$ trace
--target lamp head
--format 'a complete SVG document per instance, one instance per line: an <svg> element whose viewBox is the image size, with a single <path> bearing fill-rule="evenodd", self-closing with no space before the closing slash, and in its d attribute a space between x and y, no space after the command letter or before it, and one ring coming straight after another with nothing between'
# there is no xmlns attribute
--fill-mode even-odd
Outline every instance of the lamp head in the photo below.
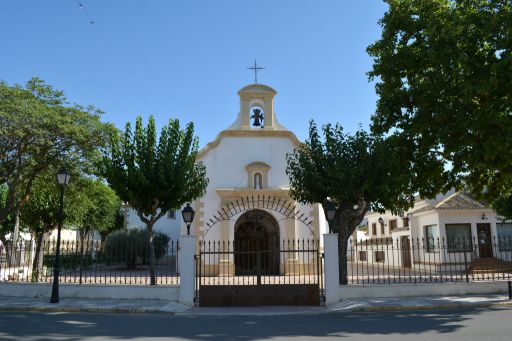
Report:
<svg viewBox="0 0 512 341"><path fill-rule="evenodd" d="M192 222L194 218L195 212L191 206L190 207L190 203L187 203L187 205L182 211L182 215L184 222L188 225Z"/></svg>
<svg viewBox="0 0 512 341"><path fill-rule="evenodd" d="M56 175L57 179L57 180L60 186L65 186L69 183L70 179L70 175L69 174L65 168L60 168Z"/></svg>

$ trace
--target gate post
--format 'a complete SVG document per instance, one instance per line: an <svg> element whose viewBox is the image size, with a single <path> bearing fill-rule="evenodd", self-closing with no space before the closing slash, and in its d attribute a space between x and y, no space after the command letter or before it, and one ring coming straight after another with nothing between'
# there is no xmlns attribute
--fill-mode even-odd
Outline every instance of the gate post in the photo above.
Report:
<svg viewBox="0 0 512 341"><path fill-rule="evenodd" d="M332 234L324 234L324 255L325 253L324 262L325 290L325 304L328 305L336 303L339 301L339 297L338 293L340 289L339 278L339 272L338 243L338 234L330 233Z"/></svg>
<svg viewBox="0 0 512 341"><path fill-rule="evenodd" d="M193 306L194 302L195 278L195 261L194 257L196 252L196 237L192 235L181 236L179 255L180 286L179 295L179 303L186 305Z"/></svg>

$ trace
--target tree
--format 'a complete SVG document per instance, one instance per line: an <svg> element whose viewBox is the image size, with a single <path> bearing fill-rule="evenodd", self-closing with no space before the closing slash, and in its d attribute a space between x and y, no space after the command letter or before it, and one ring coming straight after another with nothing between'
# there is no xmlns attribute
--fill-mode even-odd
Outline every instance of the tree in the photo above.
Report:
<svg viewBox="0 0 512 341"><path fill-rule="evenodd" d="M382 37L368 48L368 52L374 59L373 69L369 73L370 80L376 80L376 90L379 97L372 127L373 133L394 135L402 141L402 145L406 147L412 170L415 174L414 186L422 196L429 197L454 187L460 189L465 188L500 210L512 206L512 3L508 0L387 0L389 8L380 22L382 29ZM512 210L508 209L508 215L512 217Z"/></svg>
<svg viewBox="0 0 512 341"><path fill-rule="evenodd" d="M382 212L386 209L396 212L412 206L414 197L409 188L410 181L407 162L401 158L401 147L393 139L387 140L372 135L360 129L353 135L345 134L340 125L333 126L329 124L323 126L323 140L319 135L316 124L311 120L309 131L309 139L291 154L287 156L287 174L290 178L291 196L297 201L308 204L321 203L325 213L330 202L336 206L336 213L333 221L330 225L331 231L338 234L340 284L348 284L347 261L347 244L350 237L369 210Z"/></svg>
<svg viewBox="0 0 512 341"><path fill-rule="evenodd" d="M37 78L33 78L23 87L18 85L10 86L0 80L0 184L5 185L7 189L4 202L0 204L0 223L6 220L8 216L13 215L17 226L21 208L27 202L32 191L32 186L37 177L52 169L67 165L85 169L93 165L101 155L99 148L106 146L110 132L115 128L110 124L105 124L100 121L101 112L92 106L86 107L68 104L62 92L54 89Z"/></svg>
<svg viewBox="0 0 512 341"><path fill-rule="evenodd" d="M37 281L42 264L41 259L41 247L43 246L44 236L56 228L58 224L58 220L60 189L55 177L55 172L49 171L37 177L33 184L33 194L22 207L20 216L22 225L31 235L34 242L34 260L32 264L32 281ZM64 204L64 209L65 224L72 222L75 217L76 209L80 204L78 201L76 180L67 186Z"/></svg>
<svg viewBox="0 0 512 341"><path fill-rule="evenodd" d="M80 284L82 277L84 250L87 237L91 231L112 231L115 227L117 215L121 207L121 203L115 192L98 178L93 178L75 171L71 170L72 179L66 188L64 199L64 215L66 227L77 229L80 235ZM59 206L60 189L55 178L55 172L50 171L38 177L33 184L33 193L22 209L20 215L22 224L31 234L34 241L35 252L32 273L32 280L37 281L41 265L40 258L40 253L45 234L49 233L57 227Z"/></svg>
<svg viewBox="0 0 512 341"><path fill-rule="evenodd" d="M90 242L88 237L92 230L102 234L107 234L119 228L119 222L118 218L121 210L121 201L114 191L100 179L93 179L88 177L79 180L78 191L75 195L76 199L75 203L74 220L73 218L75 228L79 231L80 237L80 254L79 283L82 283L83 264L86 245Z"/></svg>
<svg viewBox="0 0 512 341"><path fill-rule="evenodd" d="M153 225L170 210L179 208L185 203L204 195L208 181L204 165L200 162L196 162L198 147L198 140L193 135L193 124L189 123L185 130L180 130L179 120L171 119L168 125L164 126L157 143L156 131L154 119L151 115L147 128L143 128L141 116L137 118L134 134L132 134L131 125L127 123L124 136L112 134L111 148L105 151L104 158L104 174L110 185L122 200L130 205L136 212L148 231L150 284L155 285L156 281L154 265L155 261L155 255L153 241Z"/></svg>
<svg viewBox="0 0 512 341"><path fill-rule="evenodd" d="M13 254L12 249L13 244L12 240L7 239L7 235L13 235L14 231L14 227L15 223L12 214L9 214L0 224L0 242L3 246L4 250L0 247L0 253L5 252L7 264L12 264L12 258L11 258ZM0 207L5 206L7 201L8 189L5 184L0 184Z"/></svg>

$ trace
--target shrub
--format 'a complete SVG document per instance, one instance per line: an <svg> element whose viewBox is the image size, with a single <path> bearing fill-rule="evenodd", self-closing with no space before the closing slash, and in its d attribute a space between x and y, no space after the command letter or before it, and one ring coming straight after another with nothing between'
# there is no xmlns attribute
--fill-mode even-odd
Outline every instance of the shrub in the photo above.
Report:
<svg viewBox="0 0 512 341"><path fill-rule="evenodd" d="M105 259L109 262L125 263L128 269L134 269L138 263L147 264L149 259L148 231L144 229L131 229L129 230L124 230L116 231L108 235L105 241L104 253ZM170 239L168 236L160 232L153 232L153 242L155 250L155 261L157 261L166 254L168 243Z"/></svg>
<svg viewBox="0 0 512 341"><path fill-rule="evenodd" d="M61 269L65 269L70 270L68 269L77 270L80 266L80 261L81 257L80 253L73 253L69 254L60 254L60 265ZM43 258L43 265L49 268L51 268L54 266L55 256L54 254L45 254ZM89 266L93 264L93 259L91 254L84 254L83 261L83 266L85 267Z"/></svg>

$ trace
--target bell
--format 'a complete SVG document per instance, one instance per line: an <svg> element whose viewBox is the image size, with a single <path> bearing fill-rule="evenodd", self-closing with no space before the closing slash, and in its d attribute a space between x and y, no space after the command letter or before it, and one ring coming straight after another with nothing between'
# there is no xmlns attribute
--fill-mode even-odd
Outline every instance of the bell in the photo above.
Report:
<svg viewBox="0 0 512 341"><path fill-rule="evenodd" d="M250 117L254 119L253 126L257 127L261 126L261 120L263 120L263 116L260 109L254 109L253 112L254 114Z"/></svg>

